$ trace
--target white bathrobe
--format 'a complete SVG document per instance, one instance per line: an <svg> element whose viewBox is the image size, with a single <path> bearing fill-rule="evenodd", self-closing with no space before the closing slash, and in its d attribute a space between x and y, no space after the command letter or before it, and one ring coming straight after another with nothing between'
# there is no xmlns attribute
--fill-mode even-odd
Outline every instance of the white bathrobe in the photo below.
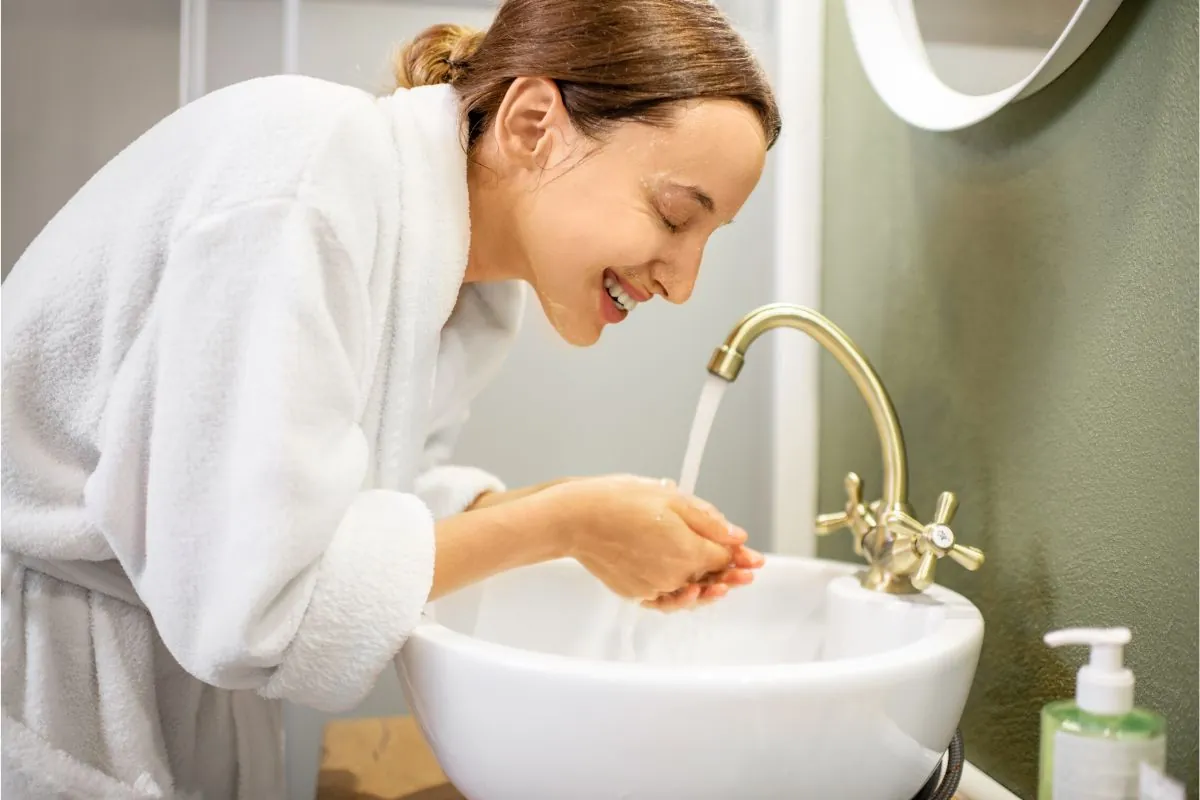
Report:
<svg viewBox="0 0 1200 800"><path fill-rule="evenodd" d="M157 125L95 175L34 242L4 284L2 313L3 789L5 799L198 797L266 800L283 795L280 698L331 711L353 707L365 696L419 619L432 582L435 519L463 510L480 492L503 487L487 472L445 464L470 401L502 361L518 325L524 293L517 283L463 286L469 236L466 172L455 97L449 87L425 87L379 99L349 88L295 76L237 84L192 103Z"/></svg>

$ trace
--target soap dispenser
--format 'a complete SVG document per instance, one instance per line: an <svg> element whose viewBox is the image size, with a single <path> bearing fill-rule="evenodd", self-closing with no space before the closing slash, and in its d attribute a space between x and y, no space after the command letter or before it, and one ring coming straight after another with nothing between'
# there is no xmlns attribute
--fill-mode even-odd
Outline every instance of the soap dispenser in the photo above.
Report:
<svg viewBox="0 0 1200 800"><path fill-rule="evenodd" d="M1074 628L1047 633L1044 640L1048 646L1082 645L1091 647L1090 661L1078 670L1075 699L1051 702L1042 709L1038 800L1137 800L1140 767L1143 762L1162 771L1166 754L1166 723L1162 715L1133 707L1134 675L1123 663L1123 650L1132 637L1128 628Z"/></svg>

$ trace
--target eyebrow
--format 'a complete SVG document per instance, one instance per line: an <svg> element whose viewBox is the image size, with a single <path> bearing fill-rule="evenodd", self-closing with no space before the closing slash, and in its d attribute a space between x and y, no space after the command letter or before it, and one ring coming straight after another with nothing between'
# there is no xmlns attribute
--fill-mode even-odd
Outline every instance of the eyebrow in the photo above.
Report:
<svg viewBox="0 0 1200 800"><path fill-rule="evenodd" d="M675 188L680 189L686 192L703 208L710 213L715 213L715 203L711 196L698 186L681 184L672 181L670 185ZM734 220L732 218L720 224L723 226L731 224Z"/></svg>
<svg viewBox="0 0 1200 800"><path fill-rule="evenodd" d="M692 185L672 184L675 186L689 193L696 202L709 212L715 211L715 203L711 196L697 186Z"/></svg>

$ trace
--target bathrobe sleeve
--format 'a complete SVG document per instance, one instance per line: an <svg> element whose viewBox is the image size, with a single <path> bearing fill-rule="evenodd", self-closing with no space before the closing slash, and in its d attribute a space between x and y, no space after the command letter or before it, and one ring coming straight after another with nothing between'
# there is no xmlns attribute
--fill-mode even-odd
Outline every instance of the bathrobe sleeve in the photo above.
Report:
<svg viewBox="0 0 1200 800"><path fill-rule="evenodd" d="M418 621L432 583L435 526L429 508L414 494L363 490L369 448L359 424L365 395L371 313L365 288L367 272L319 213L295 200L255 203L199 221L173 240L151 313L106 406L102 454L88 488L90 504L171 654L198 679L222 688L246 689L326 710L349 709L362 699Z"/></svg>
<svg viewBox="0 0 1200 800"><path fill-rule="evenodd" d="M496 476L478 467L460 465L449 463L455 445L468 416L466 408L459 411L451 422L436 430L429 437L424 452L423 472L416 479L414 491L426 504L436 519L442 519L462 512L485 492L500 492L505 490L505 484Z"/></svg>

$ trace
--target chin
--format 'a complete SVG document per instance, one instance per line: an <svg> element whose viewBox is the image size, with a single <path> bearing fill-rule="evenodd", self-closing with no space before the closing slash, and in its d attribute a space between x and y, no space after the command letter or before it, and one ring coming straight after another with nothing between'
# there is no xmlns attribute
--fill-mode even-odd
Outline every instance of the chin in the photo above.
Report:
<svg viewBox="0 0 1200 800"><path fill-rule="evenodd" d="M596 344L600 338L603 330L602 326L563 325L551 318L551 323L555 330L566 343L573 346L583 348Z"/></svg>
<svg viewBox="0 0 1200 800"><path fill-rule="evenodd" d="M539 300L546 319L564 342L575 347L588 347L597 343L601 336L604 326L590 317L594 316L581 314L577 311L549 301L539 293Z"/></svg>
<svg viewBox="0 0 1200 800"><path fill-rule="evenodd" d="M577 332L569 334L559 330L561 337L569 344L581 348L592 346L599 341L601 334L601 329L597 329L584 335Z"/></svg>

